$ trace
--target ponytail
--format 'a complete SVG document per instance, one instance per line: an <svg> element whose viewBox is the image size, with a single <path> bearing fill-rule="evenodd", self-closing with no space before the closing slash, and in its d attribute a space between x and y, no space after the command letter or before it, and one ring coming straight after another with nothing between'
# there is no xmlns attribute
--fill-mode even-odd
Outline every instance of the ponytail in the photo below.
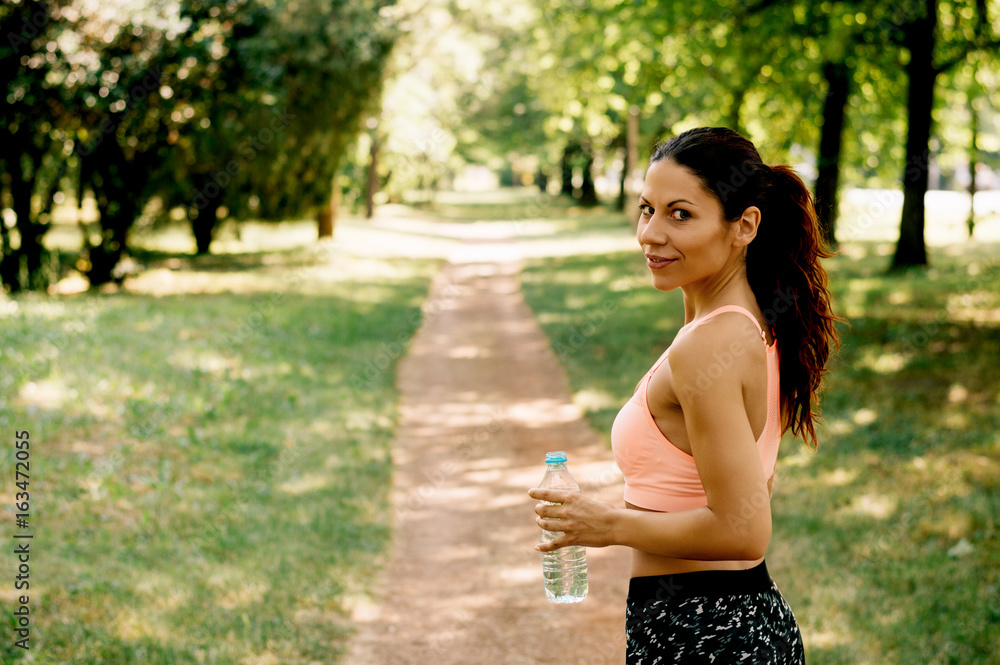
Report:
<svg viewBox="0 0 1000 665"><path fill-rule="evenodd" d="M722 205L725 219L738 220L747 207L756 206L762 211L756 236L746 249L747 278L758 304L778 343L781 372L780 394L783 432L789 429L815 448L818 396L832 345L839 344L835 323L840 319L832 313L827 275L819 260L833 255L822 244L812 196L798 175L787 165L768 166L764 164L752 143L735 131L726 128L704 127L687 131L657 146L651 158L651 163L667 157L695 174Z"/></svg>
<svg viewBox="0 0 1000 665"><path fill-rule="evenodd" d="M790 430L815 448L816 442L815 424L819 416L815 403L825 374L831 344L838 344L838 338L831 306L827 274L819 260L833 256L822 244L812 196L798 175L788 165L777 165L769 168L761 202L762 219L755 238L747 248L746 261L747 278L760 308L778 341L781 378L782 430Z"/></svg>

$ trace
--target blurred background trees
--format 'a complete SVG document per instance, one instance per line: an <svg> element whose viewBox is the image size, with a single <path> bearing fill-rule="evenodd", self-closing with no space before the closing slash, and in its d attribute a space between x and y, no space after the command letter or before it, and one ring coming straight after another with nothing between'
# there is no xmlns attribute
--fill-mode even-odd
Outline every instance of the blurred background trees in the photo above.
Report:
<svg viewBox="0 0 1000 665"><path fill-rule="evenodd" d="M539 186L540 192L573 197L582 205L615 204L629 216L651 144L696 125L728 125L750 136L768 162L791 161L813 183L822 225L832 245L838 238L838 193L850 186L902 190L901 231L891 267L927 264L924 197L929 188L990 188L984 180L1000 168L998 57L1000 53L1000 2L993 0L824 1L760 0L633 2L629 0L510 0L500 5L462 0L112 0L95 6L83 0L16 1L0 7L0 81L6 101L0 120L0 277L6 290L45 290L59 275L61 258L44 247L54 208L76 206L82 240L79 255L70 262L95 286L123 277L120 263L137 219L182 220L190 226L196 253L207 253L222 222L316 217L319 237L331 235L339 201L370 216L381 201L431 202L437 189L463 185L470 165L489 170L500 185ZM97 214L85 222L82 205L91 199ZM970 235L977 219L969 209Z"/></svg>
<svg viewBox="0 0 1000 665"><path fill-rule="evenodd" d="M306 215L332 216L333 179L363 114L378 98L384 65L396 36L390 4L382 1L270 0L114 0L97 5L83 1L42 2L6 2L0 10L0 75L6 100L0 123L1 202L5 210L1 272L7 290L44 289L55 275L42 241L51 224L52 207L71 195L78 205L91 195L97 207L96 224L82 224L83 244L77 266L95 287L115 279L133 224L148 206L164 214L179 208L191 225L198 253L207 253L221 214L235 218L282 219Z"/></svg>

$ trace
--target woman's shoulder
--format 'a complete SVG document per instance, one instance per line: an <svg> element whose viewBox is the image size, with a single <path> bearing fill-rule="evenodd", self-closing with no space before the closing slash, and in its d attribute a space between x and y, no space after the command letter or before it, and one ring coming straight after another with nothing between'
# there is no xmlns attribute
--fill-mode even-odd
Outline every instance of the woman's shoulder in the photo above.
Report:
<svg viewBox="0 0 1000 665"><path fill-rule="evenodd" d="M766 358L766 351L759 329L746 314L733 310L719 313L700 320L696 319L686 326L684 331L674 339L668 359L674 377L688 377L693 379L706 376L714 381L727 376L736 382L743 378L743 370L752 371Z"/></svg>
<svg viewBox="0 0 1000 665"><path fill-rule="evenodd" d="M691 353L697 353L707 348L711 350L721 346L726 347L754 343L756 347L760 347L763 333L760 323L751 310L741 305L726 305L715 309L705 315L686 324L670 348L677 347Z"/></svg>

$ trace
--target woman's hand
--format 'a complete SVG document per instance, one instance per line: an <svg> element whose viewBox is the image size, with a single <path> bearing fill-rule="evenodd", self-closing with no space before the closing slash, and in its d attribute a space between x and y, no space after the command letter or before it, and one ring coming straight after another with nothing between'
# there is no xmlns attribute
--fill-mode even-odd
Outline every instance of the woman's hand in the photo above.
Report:
<svg viewBox="0 0 1000 665"><path fill-rule="evenodd" d="M615 544L613 534L619 510L610 504L584 497L578 491L532 488L529 492L529 496L540 501L535 507L536 522L540 528L553 532L561 532L561 535L549 542L536 545L535 549L542 552L550 552L566 546L575 545L590 547L603 547Z"/></svg>

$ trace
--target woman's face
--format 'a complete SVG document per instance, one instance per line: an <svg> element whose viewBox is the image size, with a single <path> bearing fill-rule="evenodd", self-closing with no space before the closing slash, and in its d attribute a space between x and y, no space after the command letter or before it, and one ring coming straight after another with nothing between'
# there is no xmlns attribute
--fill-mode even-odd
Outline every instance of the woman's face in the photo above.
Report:
<svg viewBox="0 0 1000 665"><path fill-rule="evenodd" d="M739 253L733 244L737 225L725 220L721 203L702 187L701 180L686 168L678 165L668 157L653 163L648 169L640 199L640 214L637 230L637 238L647 261L655 288L666 291L685 286L702 284L708 286Z"/></svg>

